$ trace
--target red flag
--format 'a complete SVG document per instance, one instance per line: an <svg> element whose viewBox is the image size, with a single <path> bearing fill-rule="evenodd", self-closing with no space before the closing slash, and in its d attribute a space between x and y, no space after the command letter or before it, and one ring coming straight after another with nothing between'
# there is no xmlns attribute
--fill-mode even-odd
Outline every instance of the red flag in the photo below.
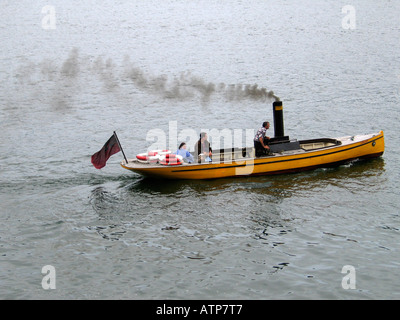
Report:
<svg viewBox="0 0 400 320"><path fill-rule="evenodd" d="M106 164L106 162L110 157L112 155L121 151L116 137L114 133L111 137L105 144L101 150L91 156L91 161L95 168L99 169L103 168Z"/></svg>

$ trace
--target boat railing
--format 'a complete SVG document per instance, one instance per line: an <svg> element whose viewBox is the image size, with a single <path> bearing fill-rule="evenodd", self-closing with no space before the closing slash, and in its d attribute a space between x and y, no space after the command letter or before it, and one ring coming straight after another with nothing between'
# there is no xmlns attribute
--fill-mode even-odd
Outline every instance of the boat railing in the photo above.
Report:
<svg viewBox="0 0 400 320"><path fill-rule="evenodd" d="M246 147L242 148L229 148L223 149L213 150L213 154L212 156L213 162L228 162L240 159L249 158L254 158L255 156L255 151L254 147Z"/></svg>

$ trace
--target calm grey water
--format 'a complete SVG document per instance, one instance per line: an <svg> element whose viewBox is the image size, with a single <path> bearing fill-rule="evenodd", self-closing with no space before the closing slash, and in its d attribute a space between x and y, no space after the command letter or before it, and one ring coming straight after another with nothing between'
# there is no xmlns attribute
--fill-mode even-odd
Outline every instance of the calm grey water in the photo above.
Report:
<svg viewBox="0 0 400 320"><path fill-rule="evenodd" d="M398 1L353 0L349 3L331 0L307 1L121 1L51 1L2 1L0 12L0 110L1 132L0 161L0 299L399 299L400 260L399 169L400 26ZM245 93L245 84L272 91L284 101L285 131L292 138L334 137L385 131L386 153L379 159L305 173L253 178L168 182L145 180L119 167L122 154L114 155L102 170L97 170L90 164L90 155L99 150L115 129L129 158L144 151L158 138L148 138L149 132L165 132L168 138L171 123L176 125L177 131L211 129L258 129L262 121L272 119L271 100L260 97L258 89ZM42 266L53 265L56 271L56 289L42 289ZM347 265L354 266L356 289L344 289L342 268ZM355 29L346 29L347 14L341 10L348 3L355 9ZM41 11L46 4L53 6L55 20L48 19L51 11Z"/></svg>

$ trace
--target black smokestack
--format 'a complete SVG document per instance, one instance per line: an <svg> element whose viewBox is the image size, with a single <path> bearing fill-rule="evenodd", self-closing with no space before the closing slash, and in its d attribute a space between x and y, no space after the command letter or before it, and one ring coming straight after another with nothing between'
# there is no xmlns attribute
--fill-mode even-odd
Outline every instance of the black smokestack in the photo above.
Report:
<svg viewBox="0 0 400 320"><path fill-rule="evenodd" d="M284 130L283 111L283 106L282 101L274 101L273 104L273 108L274 126L275 138L280 137L284 137Z"/></svg>

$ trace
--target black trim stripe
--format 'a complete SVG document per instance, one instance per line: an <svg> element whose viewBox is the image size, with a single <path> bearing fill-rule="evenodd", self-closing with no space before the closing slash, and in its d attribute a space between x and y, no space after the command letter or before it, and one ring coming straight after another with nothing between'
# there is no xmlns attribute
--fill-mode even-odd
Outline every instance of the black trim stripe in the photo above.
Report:
<svg viewBox="0 0 400 320"><path fill-rule="evenodd" d="M381 136L376 139L363 143L363 144L344 149L322 154L316 155L312 155L304 157L293 158L281 160L253 163L253 166L266 164L270 164L284 162L294 161L307 159L312 158L325 156L337 153L348 151L353 149L358 148L378 140L383 138L383 136ZM180 170L174 170L171 172L178 172L176 173L183 172L197 171L206 170L214 170L230 168L242 167L246 167L248 165L246 164L242 164L240 165L236 165L220 167L204 168L199 168Z"/></svg>

